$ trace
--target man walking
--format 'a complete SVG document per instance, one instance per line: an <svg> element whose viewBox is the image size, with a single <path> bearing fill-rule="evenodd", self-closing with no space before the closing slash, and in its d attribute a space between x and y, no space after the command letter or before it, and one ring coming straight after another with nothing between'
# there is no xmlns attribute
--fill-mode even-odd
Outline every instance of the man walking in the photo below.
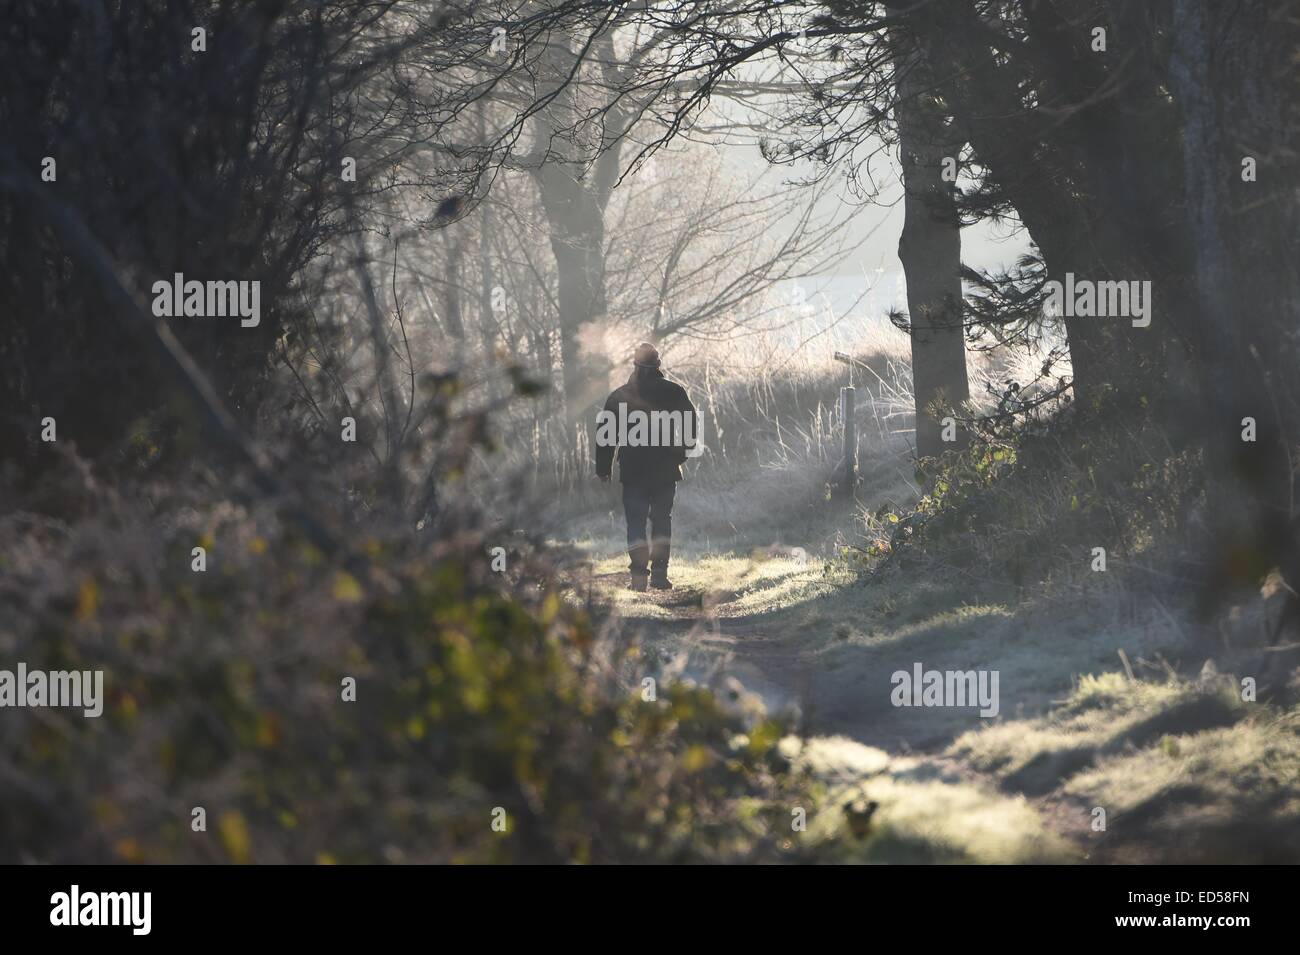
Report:
<svg viewBox="0 0 1300 955"><path fill-rule="evenodd" d="M682 386L664 377L656 347L642 342L635 350L633 373L626 384L612 392L599 416L596 437L596 474L603 483L610 480L613 461L617 455L627 528L631 590L644 591L647 586L665 590L672 587L667 575L671 538L671 516L676 482L682 478L681 463L697 453L697 414ZM650 532L647 544L647 520Z"/></svg>

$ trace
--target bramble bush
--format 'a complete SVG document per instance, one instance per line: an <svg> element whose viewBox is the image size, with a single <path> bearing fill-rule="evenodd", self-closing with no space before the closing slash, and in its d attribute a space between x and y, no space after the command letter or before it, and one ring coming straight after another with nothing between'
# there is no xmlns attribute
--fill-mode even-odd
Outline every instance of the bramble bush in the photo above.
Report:
<svg viewBox="0 0 1300 955"><path fill-rule="evenodd" d="M104 669L104 716L85 719L80 709L5 709L0 715L0 858L7 862L634 862L768 860L789 857L790 810L803 783L777 751L783 727L769 720L748 726L701 688L663 685L653 703L620 682L618 671L639 672L634 648L615 651L586 615L545 586L544 557L512 555L508 574L493 574L483 536L463 530L429 544L403 532L351 527L354 560L325 555L277 517L270 501L245 504L210 478L98 485L87 468L70 466L44 484L47 501L60 481L71 522L14 503L0 519L0 657L7 667ZM207 548L206 572L190 569L194 546ZM194 807L206 810L206 832L192 829ZM355 701L344 700L344 679L355 679Z"/></svg>
<svg viewBox="0 0 1300 955"><path fill-rule="evenodd" d="M917 477L925 492L912 512L901 516L887 508L867 517L868 531L875 540L866 552L873 558L909 552L919 555L932 548L943 552L945 561L1025 585L1041 582L1062 565L1085 565L1092 546L1104 546L1111 557L1129 558L1161 552L1175 553L1187 547L1186 516L1205 506L1202 469L1197 451L1177 451L1146 415L1134 415L1130 429L1100 428L1095 420L1069 408L1055 416L1050 429L1035 419L977 435L967 448L920 462Z"/></svg>

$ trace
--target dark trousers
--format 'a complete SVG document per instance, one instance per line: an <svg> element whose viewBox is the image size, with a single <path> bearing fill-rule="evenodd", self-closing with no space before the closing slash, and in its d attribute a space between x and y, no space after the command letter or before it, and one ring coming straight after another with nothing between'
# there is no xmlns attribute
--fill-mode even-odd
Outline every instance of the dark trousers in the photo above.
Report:
<svg viewBox="0 0 1300 955"><path fill-rule="evenodd" d="M623 498L626 520L631 574L646 575L648 562L656 573L666 573L670 554L671 528L671 514L675 492L675 482L670 481L663 483L624 483ZM650 527L650 539L647 545L647 519Z"/></svg>

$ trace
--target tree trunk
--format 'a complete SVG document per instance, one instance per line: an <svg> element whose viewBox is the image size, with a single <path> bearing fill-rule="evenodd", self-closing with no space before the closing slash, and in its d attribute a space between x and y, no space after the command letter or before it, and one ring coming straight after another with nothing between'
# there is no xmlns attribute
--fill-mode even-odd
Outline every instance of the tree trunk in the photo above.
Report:
<svg viewBox="0 0 1300 955"><path fill-rule="evenodd" d="M1294 466L1290 453L1300 433L1295 370L1298 357L1293 338L1300 314L1300 282L1295 265L1300 255L1300 220L1294 199L1300 184L1293 159L1300 130L1291 101L1298 68L1291 58L1298 31L1276 6L1259 0L1238 3L1231 19L1224 22L1207 0L1179 0L1174 9L1171 85L1185 118L1184 169L1187 185L1189 233L1196 260L1195 288L1200 294L1195 341L1204 391L1198 419L1208 466L1208 499L1214 502L1211 546L1217 587L1251 584L1273 565L1297 566L1300 544L1289 531L1295 511ZM1255 182L1242 181L1242 159L1249 154L1257 160ZM1256 421L1255 441L1242 440L1243 420ZM1256 153L1246 144L1263 145L1272 152Z"/></svg>
<svg viewBox="0 0 1300 955"><path fill-rule="evenodd" d="M464 253L464 237L461 230L453 225L442 230L447 254L446 271L443 282L444 321L452 341L454 367L459 370L464 362L466 343L461 287L462 267Z"/></svg>
<svg viewBox="0 0 1300 955"><path fill-rule="evenodd" d="M604 397L605 380L592 372L580 346L583 336L593 332L605 314L604 237L603 209L586 185L575 178L576 167L554 162L545 164L537 173L543 208L547 217L551 246L557 269L557 294L563 370L563 390L569 419L576 421Z"/></svg>
<svg viewBox="0 0 1300 955"><path fill-rule="evenodd" d="M494 400L500 395L500 382L494 370L496 359L495 349L498 329L497 320L492 307L494 279L490 249L493 225L492 208L489 202L482 203L479 227L479 268L480 284L478 310L480 343L482 348L484 365L489 371L487 378L489 397Z"/></svg>
<svg viewBox="0 0 1300 955"><path fill-rule="evenodd" d="M604 243L604 215L620 173L621 149L626 134L638 112L620 99L603 105L599 138L576 143L574 131L598 99L623 81L610 29L593 38L601 80L593 86L574 76L579 55L566 43L553 38L539 54L547 94L553 94L548 106L536 114L539 159L530 167L539 188L557 268L559 320L566 414L569 423L591 419L605 395L607 380L603 370L586 356L581 342L597 334L606 314Z"/></svg>
<svg viewBox="0 0 1300 955"><path fill-rule="evenodd" d="M961 144L952 141L922 72L919 57L911 56L899 59L895 74L898 96L895 112L899 133L905 195L905 219L898 252L906 277L916 418L916 452L919 457L933 456L964 445L969 437L961 427L948 430L952 440L944 442L942 418L969 398L962 310L960 223L952 194L954 183L943 180L944 158L955 160Z"/></svg>

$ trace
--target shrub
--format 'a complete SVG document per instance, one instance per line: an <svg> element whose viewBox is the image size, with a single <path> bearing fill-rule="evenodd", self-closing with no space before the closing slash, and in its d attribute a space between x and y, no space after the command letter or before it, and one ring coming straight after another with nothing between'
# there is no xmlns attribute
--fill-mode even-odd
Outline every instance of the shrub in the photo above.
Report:
<svg viewBox="0 0 1300 955"><path fill-rule="evenodd" d="M0 724L0 857L10 862L720 861L778 859L797 779L776 751L782 727L768 721L748 728L704 691L687 686L661 687L657 703L620 688L600 662L610 651L585 616L542 586L535 558L513 559L509 580L490 571L484 540L466 532L422 550L400 534L353 530L361 565L325 556L276 519L268 505L243 506L214 489L173 483L106 492L85 484L75 491L95 512L71 524L19 508L0 520L0 656L33 669L104 669L106 704L98 720L71 709L7 709ZM189 553L197 543L207 547L207 572L192 572ZM207 832L191 830L193 807L206 810ZM342 700L343 678L356 679L356 702ZM497 809L504 809L505 832L491 827Z"/></svg>

